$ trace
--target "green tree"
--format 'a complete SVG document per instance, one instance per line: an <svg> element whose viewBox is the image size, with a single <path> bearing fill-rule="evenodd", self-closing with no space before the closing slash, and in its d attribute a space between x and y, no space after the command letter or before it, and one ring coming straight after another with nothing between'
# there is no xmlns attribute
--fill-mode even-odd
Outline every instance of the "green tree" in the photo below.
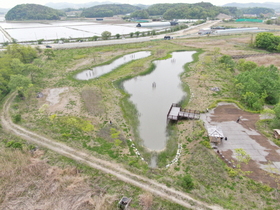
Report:
<svg viewBox="0 0 280 210"><path fill-rule="evenodd" d="M280 43L280 36L275 36L274 34L267 32L260 32L262 33L258 33L255 40L255 45L256 47L270 51L277 51Z"/></svg>
<svg viewBox="0 0 280 210"><path fill-rule="evenodd" d="M257 67L257 64L256 63L251 61L247 61L244 59L240 59L239 61L238 59L237 69L241 71L248 71L253 69Z"/></svg>
<svg viewBox="0 0 280 210"><path fill-rule="evenodd" d="M138 38L140 34L140 32L138 31L136 31L135 34Z"/></svg>
<svg viewBox="0 0 280 210"><path fill-rule="evenodd" d="M279 129L280 125L280 103L278 103L274 108L273 110L275 114L275 116L273 120L272 127L275 128Z"/></svg>
<svg viewBox="0 0 280 210"><path fill-rule="evenodd" d="M25 46L16 44L12 44L7 47L7 53L13 57L11 58L18 58L21 62L26 63L30 63L37 57L37 53L36 49L33 48L29 46Z"/></svg>
<svg viewBox="0 0 280 210"><path fill-rule="evenodd" d="M232 71L233 71L235 67L235 63L231 57L232 56L224 55L219 59L219 63L223 64L222 67L222 68L231 70Z"/></svg>
<svg viewBox="0 0 280 210"><path fill-rule="evenodd" d="M273 21L271 20L267 20L265 23L269 25L273 24Z"/></svg>
<svg viewBox="0 0 280 210"><path fill-rule="evenodd" d="M8 85L11 90L18 90L23 92L24 91L30 87L31 83L32 85L31 81L28 77L21 75L12 75Z"/></svg>
<svg viewBox="0 0 280 210"><path fill-rule="evenodd" d="M44 55L48 57L46 58L50 60L54 57L55 57L55 55L52 49L45 49L44 51Z"/></svg>
<svg viewBox="0 0 280 210"><path fill-rule="evenodd" d="M116 38L119 39L120 38L120 34L116 34Z"/></svg>
<svg viewBox="0 0 280 210"><path fill-rule="evenodd" d="M261 66L253 69L249 71L245 71L236 76L236 88L238 85L238 93L241 97L243 102L248 105L248 106L257 110L264 104L264 102L271 104L277 104L279 100L280 82L280 78L278 70L275 66L272 65L268 67Z"/></svg>
<svg viewBox="0 0 280 210"><path fill-rule="evenodd" d="M103 40L108 40L111 36L111 32L107 31L104 31L104 33L103 31L101 35Z"/></svg>
<svg viewBox="0 0 280 210"><path fill-rule="evenodd" d="M183 176L181 180L181 186L187 191L191 190L192 188L193 190L194 185L193 180L190 174L187 174Z"/></svg>
<svg viewBox="0 0 280 210"><path fill-rule="evenodd" d="M39 39L38 42L38 44L42 44L44 40L45 39Z"/></svg>
<svg viewBox="0 0 280 210"><path fill-rule="evenodd" d="M96 41L98 40L98 36L93 36L93 40Z"/></svg>
<svg viewBox="0 0 280 210"><path fill-rule="evenodd" d="M39 82L37 80L36 82L36 77L42 73L42 69L37 66L37 65L32 64L29 64L25 65L25 68L26 70L29 74L31 78L32 83L38 82L37 83Z"/></svg>
<svg viewBox="0 0 280 210"><path fill-rule="evenodd" d="M132 38L134 34L132 31L130 34L130 38Z"/></svg>

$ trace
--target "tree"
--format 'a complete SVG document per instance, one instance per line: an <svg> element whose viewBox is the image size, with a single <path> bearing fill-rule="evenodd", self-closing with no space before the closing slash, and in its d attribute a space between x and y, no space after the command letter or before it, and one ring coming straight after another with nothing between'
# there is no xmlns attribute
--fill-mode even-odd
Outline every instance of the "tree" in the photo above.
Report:
<svg viewBox="0 0 280 210"><path fill-rule="evenodd" d="M45 40L43 39L39 39L38 42L38 44L43 44L41 43ZM58 41L57 40L57 42L58 42Z"/></svg>
<svg viewBox="0 0 280 210"><path fill-rule="evenodd" d="M96 41L98 40L98 36L93 36L93 40Z"/></svg>
<svg viewBox="0 0 280 210"><path fill-rule="evenodd" d="M257 64L256 63L251 61L246 61L245 59L241 59L238 61L237 68L238 70L243 71L248 71L253 69L257 67Z"/></svg>
<svg viewBox="0 0 280 210"><path fill-rule="evenodd" d="M141 32L137 31L135 33L138 38L140 34L140 33Z"/></svg>
<svg viewBox="0 0 280 210"><path fill-rule="evenodd" d="M31 84L32 84L30 79L28 77L21 75L12 75L10 81L8 85L11 90L19 90L21 91L27 89L30 85Z"/></svg>
<svg viewBox="0 0 280 210"><path fill-rule="evenodd" d="M120 38L120 34L116 34L116 38L119 39Z"/></svg>
<svg viewBox="0 0 280 210"><path fill-rule="evenodd" d="M132 31L130 34L131 39L133 37L134 33Z"/></svg>
<svg viewBox="0 0 280 210"><path fill-rule="evenodd" d="M265 23L269 25L273 24L273 21L271 20L267 20Z"/></svg>
<svg viewBox="0 0 280 210"><path fill-rule="evenodd" d="M257 34L255 42L256 47L270 51L277 51L280 43L280 36L275 36L274 34L267 32L262 32Z"/></svg>
<svg viewBox="0 0 280 210"><path fill-rule="evenodd" d="M103 31L101 35L103 40L108 40L111 36L111 32L107 31L104 31L104 33Z"/></svg>
<svg viewBox="0 0 280 210"><path fill-rule="evenodd" d="M26 63L30 63L37 57L37 53L36 49L33 48L29 46L25 46L17 44L12 44L7 47L7 53L11 55L13 59L14 58L18 58L21 62Z"/></svg>
<svg viewBox="0 0 280 210"><path fill-rule="evenodd" d="M264 103L265 102L271 104L277 104L279 100L280 82L280 76L278 70L275 66L272 65L268 67L261 66L241 73L236 77L236 88L238 85L238 93L241 97L242 101L250 107L256 109L254 110L259 110Z"/></svg>
<svg viewBox="0 0 280 210"><path fill-rule="evenodd" d="M47 57L47 59L51 60L54 56L55 58L55 55L52 49L45 49L44 51L44 55L48 56Z"/></svg>
<svg viewBox="0 0 280 210"><path fill-rule="evenodd" d="M280 103L278 103L274 108L273 110L275 114L275 116L273 120L272 126L275 128L279 128L280 124Z"/></svg>
<svg viewBox="0 0 280 210"><path fill-rule="evenodd" d="M224 65L221 66L225 69L228 69L232 71L233 71L235 67L235 63L231 57L232 56L224 55L219 59L219 62Z"/></svg>
<svg viewBox="0 0 280 210"><path fill-rule="evenodd" d="M25 67L26 70L29 74L31 78L32 83L35 83L35 79L37 75L38 76L42 71L42 69L35 65L31 64L27 64Z"/></svg>
<svg viewBox="0 0 280 210"><path fill-rule="evenodd" d="M32 88L33 84L32 86L31 80L27 77L22 75L12 75L8 85L11 90L16 90L18 91L18 95L23 98L30 98L31 94L31 90L30 92L29 88Z"/></svg>

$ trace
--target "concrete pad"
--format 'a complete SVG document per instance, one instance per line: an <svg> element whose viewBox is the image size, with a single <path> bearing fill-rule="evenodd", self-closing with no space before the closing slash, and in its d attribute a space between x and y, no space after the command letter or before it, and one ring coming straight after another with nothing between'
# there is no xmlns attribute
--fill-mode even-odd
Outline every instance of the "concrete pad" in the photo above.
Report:
<svg viewBox="0 0 280 210"><path fill-rule="evenodd" d="M266 158L270 153L271 149L264 147L258 143L255 139L259 139L260 137L264 138L264 141L269 141L256 130L252 129L252 123L246 117L242 117L239 123L236 122L236 120L227 120L231 118L237 119L235 115L232 114L234 109L237 110L240 108L235 109L233 106L237 107L235 104L223 103L219 104L219 106L227 105L231 105L231 107L227 107L225 113L228 109L230 113L223 115L218 116L214 114L215 109L211 110L207 113L201 115L201 118L204 122L205 127L214 126L220 127L224 135L228 139L227 141L223 140L220 144L217 145L217 149L221 152L232 151L233 153L233 158L236 158L233 150L241 148L244 149L247 154L250 155L251 159L255 161L262 169L267 170L271 170L272 167L276 170L280 169L280 162L268 162ZM277 153L280 153L280 149L277 149L278 146L271 142L270 143L276 148ZM271 163L271 167L267 165L267 164ZM223 116L224 116L225 120L223 122Z"/></svg>

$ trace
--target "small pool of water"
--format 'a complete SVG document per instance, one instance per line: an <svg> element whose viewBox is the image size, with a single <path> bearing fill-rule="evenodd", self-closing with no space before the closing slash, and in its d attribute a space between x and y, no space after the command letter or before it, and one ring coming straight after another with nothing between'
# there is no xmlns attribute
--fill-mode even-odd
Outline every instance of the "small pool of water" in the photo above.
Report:
<svg viewBox="0 0 280 210"><path fill-rule="evenodd" d="M124 56L115 60L111 63L107 65L99 66L92 68L94 69L89 70L85 70L79 73L75 76L76 79L81 80L88 80L92 79L97 78L112 71L120 66L129 62L135 60L147 57L151 55L151 52L149 51L142 51L140 52L139 52L128 54Z"/></svg>
<svg viewBox="0 0 280 210"><path fill-rule="evenodd" d="M172 58L162 60L154 61L156 67L153 72L147 75L135 77L135 78L128 80L123 83L124 89L131 95L130 99L137 109L139 114L139 132L140 136L143 141L146 148L157 151L165 149L167 138L166 128L167 124L167 114L172 103L178 103L187 95L182 89L182 83L180 79L180 74L184 72L183 66L187 63L193 61L192 55L196 52L192 51L185 51L183 52L176 52L172 53Z"/></svg>

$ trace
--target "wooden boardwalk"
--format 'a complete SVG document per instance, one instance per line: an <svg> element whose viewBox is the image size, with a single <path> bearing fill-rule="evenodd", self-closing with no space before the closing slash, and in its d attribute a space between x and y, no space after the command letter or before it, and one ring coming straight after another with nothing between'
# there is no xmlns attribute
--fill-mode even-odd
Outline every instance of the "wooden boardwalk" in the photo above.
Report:
<svg viewBox="0 0 280 210"><path fill-rule="evenodd" d="M185 109L181 109L178 104L173 103L171 106L167 115L167 120L172 120L176 121L182 119L182 118L191 119L199 119L200 117L200 112L196 110Z"/></svg>

